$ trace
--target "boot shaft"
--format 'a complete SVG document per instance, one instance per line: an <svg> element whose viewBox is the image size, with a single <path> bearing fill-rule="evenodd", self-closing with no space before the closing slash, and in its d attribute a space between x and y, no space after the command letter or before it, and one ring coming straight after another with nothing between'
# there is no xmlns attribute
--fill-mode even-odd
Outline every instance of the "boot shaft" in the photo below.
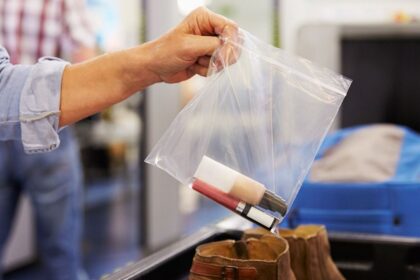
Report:
<svg viewBox="0 0 420 280"><path fill-rule="evenodd" d="M288 241L290 249L291 265L297 279L302 280L341 280L345 279L340 272L333 261L330 254L330 249L327 232L324 226L316 225L303 225L305 226L300 226L294 230L284 229L279 229L279 234Z"/></svg>
<svg viewBox="0 0 420 280"><path fill-rule="evenodd" d="M296 280L290 266L289 246L285 239L272 235L265 235L258 238L249 238L240 241L228 240L205 244L197 247L190 275L190 280L204 280L227 279L232 280L236 279L253 280Z"/></svg>

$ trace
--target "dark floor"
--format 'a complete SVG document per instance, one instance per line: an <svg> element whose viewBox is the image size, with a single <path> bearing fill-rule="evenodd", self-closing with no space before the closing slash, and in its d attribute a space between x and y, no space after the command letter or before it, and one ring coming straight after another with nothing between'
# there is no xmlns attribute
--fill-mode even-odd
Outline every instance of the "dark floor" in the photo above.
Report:
<svg viewBox="0 0 420 280"><path fill-rule="evenodd" d="M138 191L134 189L125 189L119 184L110 187L110 196L102 202L92 202L100 196L91 194L92 198L86 197L90 201L86 209L84 237L82 245L84 257L84 266L88 274L91 279L98 279L104 274L108 273L121 266L129 262L138 260L143 255L139 245L138 202ZM107 202L111 197L111 202ZM103 193L102 190L97 192Z"/></svg>
<svg viewBox="0 0 420 280"><path fill-rule="evenodd" d="M139 247L139 231L138 187L127 187L123 181L116 180L112 181L108 180L104 180L90 185L85 198L86 203L83 242L82 244L84 268L90 279L98 279L105 274L107 274L128 263L141 259L146 253ZM184 230L183 235L188 235L205 225L219 220L230 212L207 199L201 198L201 209L193 214L185 215L183 220L184 226ZM20 269L6 274L4 280L39 280L43 279L40 269L39 264L33 264Z"/></svg>
<svg viewBox="0 0 420 280"><path fill-rule="evenodd" d="M126 263L140 259L142 254L138 244L138 236L139 226L137 222L138 212L137 202L138 200L138 191L134 188L127 187L121 181L115 180L106 180L90 184L85 199L85 216L82 246L84 267L90 279L98 279L103 275L110 272ZM40 269L38 264L33 264L5 275L4 280L43 279Z"/></svg>

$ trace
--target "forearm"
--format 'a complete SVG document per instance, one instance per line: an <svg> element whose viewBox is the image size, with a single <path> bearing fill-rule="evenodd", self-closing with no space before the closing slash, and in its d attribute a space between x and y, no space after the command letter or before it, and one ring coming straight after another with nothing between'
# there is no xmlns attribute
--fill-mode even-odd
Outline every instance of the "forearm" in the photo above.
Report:
<svg viewBox="0 0 420 280"><path fill-rule="evenodd" d="M60 112L60 126L68 125L104 109L129 97L134 93L139 91L152 84L160 81L158 77L151 71L149 67L153 60L151 56L150 44L145 44L138 47L118 52L107 54L85 62L66 67L63 75L61 97Z"/></svg>

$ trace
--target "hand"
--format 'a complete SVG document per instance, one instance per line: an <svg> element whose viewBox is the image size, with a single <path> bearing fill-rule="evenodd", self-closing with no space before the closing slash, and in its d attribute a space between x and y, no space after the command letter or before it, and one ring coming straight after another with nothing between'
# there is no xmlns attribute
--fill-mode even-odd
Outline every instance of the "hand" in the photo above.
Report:
<svg viewBox="0 0 420 280"><path fill-rule="evenodd" d="M232 36L237 32L237 26L234 22L203 7L197 9L190 14L176 27L160 38L146 44L150 55L149 70L156 75L157 81L163 81L169 83L174 83L186 80L196 74L204 76L207 74L211 55L222 43L218 36L222 34L227 37Z"/></svg>

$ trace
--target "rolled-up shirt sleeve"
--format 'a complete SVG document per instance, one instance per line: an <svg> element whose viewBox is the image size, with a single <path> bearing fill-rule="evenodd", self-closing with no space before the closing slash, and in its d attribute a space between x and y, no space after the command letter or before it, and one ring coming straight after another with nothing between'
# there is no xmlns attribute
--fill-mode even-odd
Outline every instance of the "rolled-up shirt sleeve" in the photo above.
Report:
<svg viewBox="0 0 420 280"><path fill-rule="evenodd" d="M60 99L62 75L65 67L68 63L56 58L43 58L37 64L31 65L12 65L9 61L9 57L6 50L0 46L0 140L21 140L26 153L46 152L54 149L58 147L60 143L58 132L59 127Z"/></svg>

